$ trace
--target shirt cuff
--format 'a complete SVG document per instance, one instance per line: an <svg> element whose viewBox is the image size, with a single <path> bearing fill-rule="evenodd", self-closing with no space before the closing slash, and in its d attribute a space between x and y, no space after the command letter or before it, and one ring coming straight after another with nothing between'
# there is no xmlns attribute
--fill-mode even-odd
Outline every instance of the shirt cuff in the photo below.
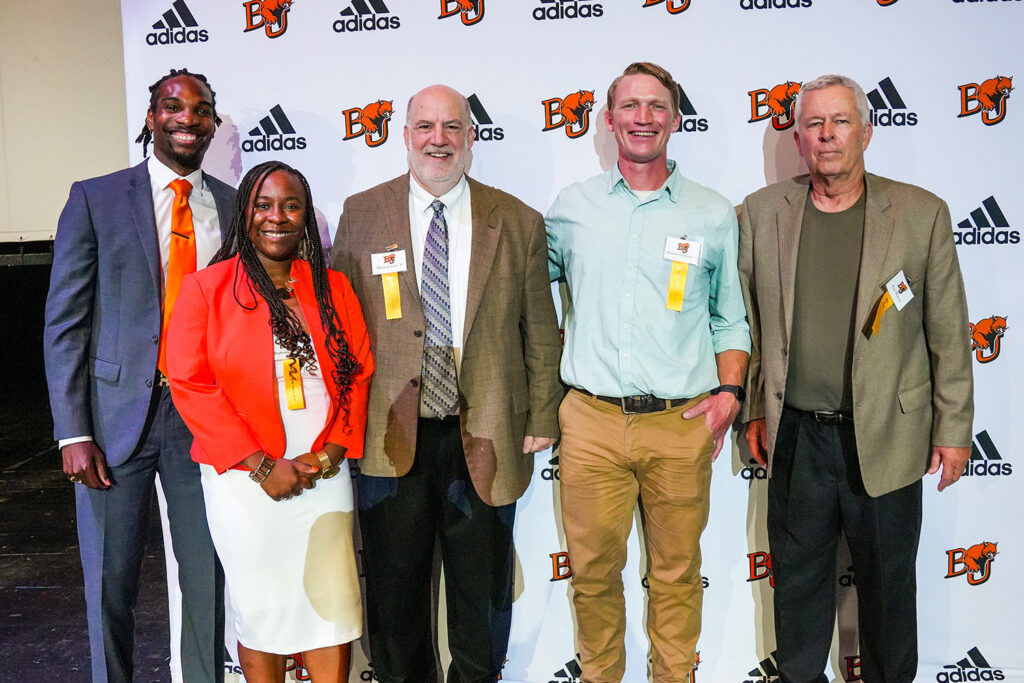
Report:
<svg viewBox="0 0 1024 683"><path fill-rule="evenodd" d="M80 436L70 438L62 439L58 441L58 449L62 449L63 447L77 443L85 442L90 441L94 441L94 438L91 436Z"/></svg>

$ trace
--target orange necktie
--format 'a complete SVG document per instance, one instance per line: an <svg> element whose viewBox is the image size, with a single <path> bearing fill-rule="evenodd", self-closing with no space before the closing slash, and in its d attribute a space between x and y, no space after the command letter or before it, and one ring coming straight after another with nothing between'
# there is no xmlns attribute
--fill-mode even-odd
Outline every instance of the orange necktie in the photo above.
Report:
<svg viewBox="0 0 1024 683"><path fill-rule="evenodd" d="M196 271L197 260L194 233L192 212L188 202L192 187L190 182L179 177L169 184L175 195L171 210L171 236L170 240L163 307L161 338L158 361L158 368L163 374L167 375L166 346L168 325L181 284L185 275Z"/></svg>

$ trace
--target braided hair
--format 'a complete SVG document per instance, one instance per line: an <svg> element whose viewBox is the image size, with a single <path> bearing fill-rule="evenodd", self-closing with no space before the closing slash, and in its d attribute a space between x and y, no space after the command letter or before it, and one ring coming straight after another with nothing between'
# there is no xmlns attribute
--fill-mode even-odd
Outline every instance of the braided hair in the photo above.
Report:
<svg viewBox="0 0 1024 683"><path fill-rule="evenodd" d="M178 76L189 76L203 83L210 92L214 111L214 120L215 126L219 126L222 122L221 118L216 114L216 95L205 75L198 73L192 73L187 68L177 69L172 68L169 73L158 80L149 87L150 95L149 111L156 113L157 100L161 86L167 81ZM143 144L143 155L145 157L148 145L152 139L152 132L144 121L141 132L134 142Z"/></svg>
<svg viewBox="0 0 1024 683"><path fill-rule="evenodd" d="M252 168L243 178L237 192L235 209L228 235L221 247L211 260L211 265L231 258L237 254L251 294L265 299L270 310L270 324L274 337L281 346L305 365L316 368L316 360L310 335L304 331L295 313L285 304L259 259L250 237L252 203L259 193L266 178L274 172L283 171L298 179L303 187L305 202L304 240L307 247L305 256L298 252L298 257L308 261L321 324L325 333L328 353L335 367L332 376L338 390L338 399L347 420L349 416L349 401L351 385L361 366L350 350L341 322L330 295L327 271L308 182L300 172L280 161L266 161ZM257 304L247 305L240 301L237 290L239 279L236 271L234 296L237 303L248 310L254 310Z"/></svg>

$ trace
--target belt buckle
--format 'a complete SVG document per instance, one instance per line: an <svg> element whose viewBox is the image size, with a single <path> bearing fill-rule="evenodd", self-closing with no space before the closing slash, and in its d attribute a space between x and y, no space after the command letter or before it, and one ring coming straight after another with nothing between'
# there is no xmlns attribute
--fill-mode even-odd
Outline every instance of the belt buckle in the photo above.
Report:
<svg viewBox="0 0 1024 683"><path fill-rule="evenodd" d="M625 397L620 398L621 406L624 414L642 414L664 409L664 400L660 399L652 395L645 394ZM627 409L627 405L629 405L631 409Z"/></svg>
<svg viewBox="0 0 1024 683"><path fill-rule="evenodd" d="M813 415L815 420L821 423L832 424L840 424L851 419L839 411L813 411Z"/></svg>

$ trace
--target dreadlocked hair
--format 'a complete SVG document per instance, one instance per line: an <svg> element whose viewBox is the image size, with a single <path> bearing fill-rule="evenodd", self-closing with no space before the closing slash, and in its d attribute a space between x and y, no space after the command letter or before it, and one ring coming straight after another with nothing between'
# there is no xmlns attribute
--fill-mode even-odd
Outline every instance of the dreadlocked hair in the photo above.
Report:
<svg viewBox="0 0 1024 683"><path fill-rule="evenodd" d="M188 76L194 78L204 84L210 90L214 112L214 119L215 125L219 126L222 122L221 118L216 114L216 95L205 75L191 72L187 68L177 69L172 68L169 73L161 78L149 87L150 99L148 111L156 112L157 98L161 87L166 81L179 76ZM144 121L141 133L134 142L143 144L143 156L146 155L148 145L152 139L152 132Z"/></svg>
<svg viewBox="0 0 1024 683"><path fill-rule="evenodd" d="M236 195L236 206L227 238L211 260L210 265L238 256L251 294L266 301L270 310L270 326L276 341L293 356L313 369L317 367L312 341L293 311L285 304L259 259L250 237L252 203L259 193L266 178L277 170L287 172L300 181L305 195L304 239L307 245L305 257L297 253L298 258L308 261L321 324L324 329L328 353L335 367L332 377L337 387L339 404L348 420L351 384L362 367L350 351L341 322L330 295L328 276L308 182L299 171L279 161L267 161L252 168L242 179ZM236 271L234 296L237 303L248 310L254 310L257 304L248 305L240 301L237 290L239 279Z"/></svg>

